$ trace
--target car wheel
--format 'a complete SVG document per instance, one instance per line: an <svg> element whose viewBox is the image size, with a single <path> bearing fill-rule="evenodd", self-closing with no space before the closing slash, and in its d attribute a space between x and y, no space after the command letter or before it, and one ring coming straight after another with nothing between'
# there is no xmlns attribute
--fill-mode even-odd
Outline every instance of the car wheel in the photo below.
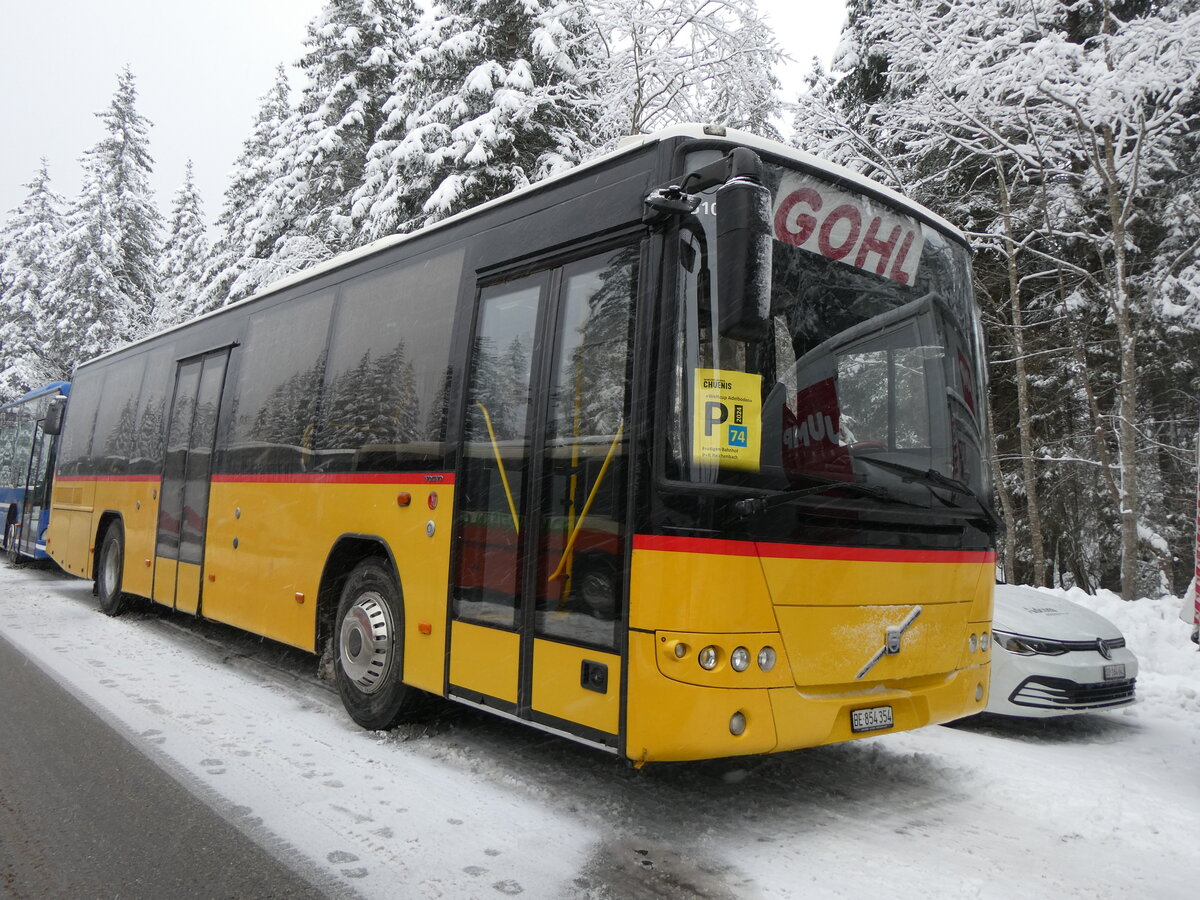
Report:
<svg viewBox="0 0 1200 900"><path fill-rule="evenodd" d="M128 596L122 592L122 583L124 552L123 543L123 529L119 522L113 522L107 528L102 539L96 575L97 593L101 610L109 616L117 616L124 612L128 603Z"/></svg>
<svg viewBox="0 0 1200 900"><path fill-rule="evenodd" d="M403 683L403 609L398 585L388 566L376 560L369 560L359 564L351 573L343 588L335 621L334 642L336 680L342 701L351 718L362 727L371 730L388 729L398 723L418 702L419 692Z"/></svg>

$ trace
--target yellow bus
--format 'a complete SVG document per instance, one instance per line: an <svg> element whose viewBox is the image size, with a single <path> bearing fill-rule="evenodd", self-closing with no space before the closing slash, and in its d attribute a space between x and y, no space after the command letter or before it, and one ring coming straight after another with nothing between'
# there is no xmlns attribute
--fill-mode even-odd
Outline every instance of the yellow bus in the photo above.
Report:
<svg viewBox="0 0 1200 900"><path fill-rule="evenodd" d="M432 693L644 763L778 752L947 721L981 710L987 695L996 520L989 498L983 350L966 243L944 220L868 180L780 144L710 126L682 126L633 140L593 162L420 231L382 240L271 286L260 294L77 367L61 445L47 547L64 570L95 581L101 608L116 615L133 595L329 657L348 714L368 730L392 727Z"/></svg>

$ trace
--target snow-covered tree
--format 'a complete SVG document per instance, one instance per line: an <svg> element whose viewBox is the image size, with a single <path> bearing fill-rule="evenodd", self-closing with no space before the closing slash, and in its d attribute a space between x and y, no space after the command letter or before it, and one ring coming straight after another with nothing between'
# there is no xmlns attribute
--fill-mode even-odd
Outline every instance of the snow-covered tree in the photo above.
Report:
<svg viewBox="0 0 1200 900"><path fill-rule="evenodd" d="M38 174L25 186L29 189L25 200L11 213L0 234L0 403L12 399L60 374L61 368L48 358L42 332L46 316L47 288L51 280L61 234L63 199L51 189L47 162L43 159Z"/></svg>
<svg viewBox="0 0 1200 900"><path fill-rule="evenodd" d="M106 135L81 159L84 170L82 191L65 216L63 241L50 291L52 307L46 309L54 356L65 376L75 363L145 334L153 321L162 223L149 183L152 166L148 142L149 121L135 110L136 90L132 73L127 67L119 76L118 88L109 109L98 114Z"/></svg>
<svg viewBox="0 0 1200 900"><path fill-rule="evenodd" d="M308 81L297 107L281 124L271 142L272 158L263 166L270 178L253 205L254 216L244 240L259 265L245 265L238 291L246 293L270 281L318 263L358 243L350 212L354 193L361 183L368 151L385 116L382 109L389 98L417 9L411 0L328 0L309 26L305 54L299 64Z"/></svg>
<svg viewBox="0 0 1200 900"><path fill-rule="evenodd" d="M589 57L603 100L599 134L608 145L625 135L644 133L679 122L698 121L745 129L776 138L773 120L780 111L775 69L784 58L773 32L759 14L754 0L575 0L588 26Z"/></svg>
<svg viewBox="0 0 1200 900"><path fill-rule="evenodd" d="M256 239L260 234L258 212L259 199L278 172L273 169L277 149L283 138L283 124L290 115L290 87L285 66L278 65L274 85L261 99L252 129L235 164L217 223L218 234L203 281L202 311L216 309L228 302L248 296L256 285L271 280L257 271L266 264L273 246L262 246Z"/></svg>
<svg viewBox="0 0 1200 900"><path fill-rule="evenodd" d="M413 98L414 108L399 124L403 108L393 105L388 124L372 154L371 196L363 195L358 207L364 218L363 232L372 237L398 230L410 230L441 219L570 167L591 151L598 104L579 64L581 22L575 9L534 0L511 3L500 0L446 0L415 36L416 50L401 83L421 85L425 92Z"/></svg>
<svg viewBox="0 0 1200 900"><path fill-rule="evenodd" d="M175 196L159 265L161 292L157 305L156 328L165 328L186 320L199 312L201 305L200 293L203 270L208 261L209 250L200 198L194 182L193 163L189 160L186 167L185 180Z"/></svg>

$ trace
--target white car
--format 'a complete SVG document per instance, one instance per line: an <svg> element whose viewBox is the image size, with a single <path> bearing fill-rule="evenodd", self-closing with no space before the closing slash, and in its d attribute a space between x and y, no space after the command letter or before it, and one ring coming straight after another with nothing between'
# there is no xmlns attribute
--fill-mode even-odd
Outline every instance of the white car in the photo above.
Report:
<svg viewBox="0 0 1200 900"><path fill-rule="evenodd" d="M1003 715L1040 718L1121 707L1134 702L1138 663L1118 628L1098 613L1066 600L1029 587L999 584L995 588L991 685L986 712Z"/></svg>

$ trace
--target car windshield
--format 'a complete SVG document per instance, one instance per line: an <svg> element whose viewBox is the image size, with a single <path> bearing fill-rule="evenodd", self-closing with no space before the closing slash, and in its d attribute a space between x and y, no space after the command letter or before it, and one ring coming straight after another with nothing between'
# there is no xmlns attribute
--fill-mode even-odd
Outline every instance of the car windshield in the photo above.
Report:
<svg viewBox="0 0 1200 900"><path fill-rule="evenodd" d="M679 246L680 283L669 445L669 475L680 480L796 494L798 503L898 509L894 501L943 510L963 505L967 494L986 504L990 484L986 466L980 326L972 291L968 254L962 245L905 210L807 172L767 164L767 182L772 194L772 291L768 334L755 340L734 340L721 334L714 290L722 251L715 240L715 191L706 193L698 211L681 224ZM832 482L882 488L881 492L807 488ZM697 153L688 158L689 169L711 162L717 154Z"/></svg>

